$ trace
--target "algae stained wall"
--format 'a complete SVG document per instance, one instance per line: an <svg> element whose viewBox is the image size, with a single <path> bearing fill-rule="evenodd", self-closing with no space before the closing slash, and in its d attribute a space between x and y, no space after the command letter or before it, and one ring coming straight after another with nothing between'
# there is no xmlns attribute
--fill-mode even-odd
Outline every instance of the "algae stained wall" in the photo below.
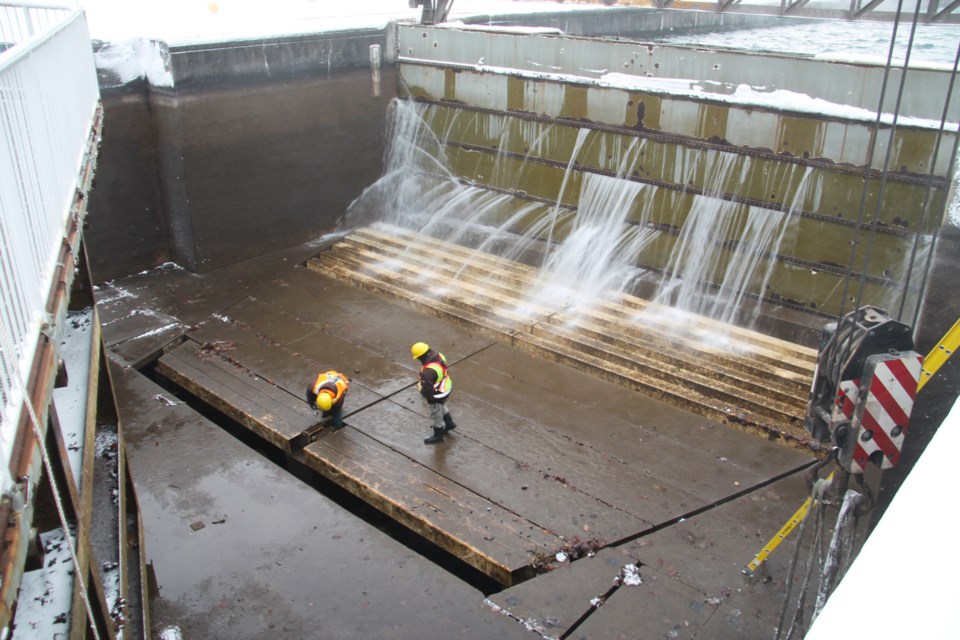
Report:
<svg viewBox="0 0 960 640"><path fill-rule="evenodd" d="M627 221L654 231L657 237L635 255L636 265L661 275L682 268L677 248L688 243L691 221L723 215L731 219L704 249L717 254L710 269L698 274L711 288L723 289L732 264L747 256L773 268L764 278L747 276L746 295L827 318L859 304L876 304L911 319L918 303L925 253L941 223L949 192L948 169L956 133L940 134L938 122L928 121L949 83L949 73L926 68L909 77L913 90L931 98L921 107L902 106L900 121L877 122L854 109L872 100L883 68L693 48L592 40L554 35L400 26L398 38L400 80L405 97L422 105L457 180L514 195L519 200L540 200L576 212L585 175L603 175L648 185L642 201L635 201ZM785 215L783 238L774 248L744 251L753 219ZM760 92L741 93L744 73L768 91L771 86L797 94L791 105L771 105ZM864 87L863 93L833 94L829 88L839 85ZM819 113L806 107L809 97L828 102Z"/></svg>

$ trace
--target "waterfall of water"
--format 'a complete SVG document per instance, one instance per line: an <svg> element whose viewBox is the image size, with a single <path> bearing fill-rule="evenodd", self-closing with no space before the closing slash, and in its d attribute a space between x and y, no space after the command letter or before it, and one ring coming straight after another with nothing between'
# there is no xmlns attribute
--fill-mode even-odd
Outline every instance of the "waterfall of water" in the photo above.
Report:
<svg viewBox="0 0 960 640"><path fill-rule="evenodd" d="M731 182L744 182L749 168L749 157L706 151L707 187L702 195L695 196L691 207L680 227L680 232L663 272L653 301L660 304L652 310L668 306L728 323L752 324L759 310L759 300L766 288L776 263L775 259L796 220L792 214L805 197L811 169L793 166L777 187L783 192L794 194L789 205L778 209L746 205L722 198L722 186ZM680 180L686 180L685 174L680 174Z"/></svg>
<svg viewBox="0 0 960 640"><path fill-rule="evenodd" d="M636 166L644 145L644 140L634 138L627 149L622 152L616 177L587 173L582 178L578 209L570 224L570 229L563 243L553 249L544 264L542 273L529 297L542 305L551 304L575 307L586 307L596 298L628 290L642 272L636 265L636 259L659 232L647 226L653 198L646 198L646 192L653 189L648 185L624 179ZM639 220L628 221L630 213L639 209Z"/></svg>
<svg viewBox="0 0 960 640"><path fill-rule="evenodd" d="M744 321L744 309L755 315L782 244L790 234L794 208L804 201L811 170L796 166L767 179L780 181L766 186L770 192L794 194L780 209L746 205L729 199L730 185L747 182L750 157L726 152L678 147L672 162L674 184L686 185L702 179L703 193L693 196L689 211L653 211L657 187L629 179L636 171L647 142L642 137L612 144L586 127L579 130L553 204L523 200L508 191L487 189L481 184L517 184L516 177L507 175L502 150L509 148L511 132L522 136L528 154L535 155L549 142L550 123L531 122L511 123L507 116L478 119L475 112L445 110L445 125L434 120L441 107L395 100L384 176L351 205L344 223L349 227L380 220L511 259L541 258L542 275L528 297L535 306L553 308L587 306L594 297L629 291L641 276L654 281L654 302L727 322ZM445 152L446 136L457 128L487 126L482 135L500 140L490 176L476 175L477 184L468 184L452 172ZM649 245L672 230L677 230L671 253L655 278L638 268ZM599 154L614 176L581 171L574 182L579 154L595 145L603 146ZM579 183L578 198L567 191ZM464 263L456 277L465 273L470 265ZM564 203L578 201L576 211Z"/></svg>

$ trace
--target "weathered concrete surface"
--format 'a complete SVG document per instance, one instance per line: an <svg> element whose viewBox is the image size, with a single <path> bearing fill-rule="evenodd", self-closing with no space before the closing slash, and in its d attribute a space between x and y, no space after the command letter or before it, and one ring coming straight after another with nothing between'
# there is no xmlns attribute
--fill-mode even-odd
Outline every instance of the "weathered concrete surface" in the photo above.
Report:
<svg viewBox="0 0 960 640"><path fill-rule="evenodd" d="M244 445L133 370L114 362L110 368L147 535L146 545L160 589L155 611L155 633L170 625L178 625L187 639L433 637L442 629L452 637L528 637L522 628L483 607L482 594L335 504Z"/></svg>
<svg viewBox="0 0 960 640"><path fill-rule="evenodd" d="M200 276L166 268L110 284L114 296L104 299L104 335L115 371L114 382L148 538L146 543L160 589L156 627L178 622L191 637L308 637L321 627L324 637L434 637L438 634L471 637L509 637L526 634L522 626L483 607L482 594L358 520L196 414L125 365L154 351L136 347L153 339L126 326L132 316L175 318L193 346L231 344L224 354L298 397L312 372L325 367L344 368L356 386L346 405L348 430L321 436L320 443L355 432L408 461L414 460L459 485L467 485L515 513L525 513L562 531L570 548L601 535L607 545L666 524L655 536L675 531L677 517L712 514L711 504L728 499L750 512L749 535L729 527L711 530L708 542L729 552L720 557L694 545L690 561L679 550L668 551L665 561L689 562L740 580L739 570L803 499L794 492L777 497L778 510L756 507L765 481L793 472L812 458L729 428L564 366L529 354L294 265L317 249L316 245L249 261ZM409 343L423 339L436 343L450 359L457 391L451 406L461 427L436 448L420 442L427 432L424 406L412 388L416 364L409 358ZM521 586L538 589L556 570ZM687 584L682 590L706 591L705 585ZM477 458L504 462L478 465Z"/></svg>
<svg viewBox="0 0 960 640"><path fill-rule="evenodd" d="M794 506L804 501L806 490L802 477L791 477L623 545L558 566L552 572L487 598L493 608L539 629L547 637L556 638L572 630L570 638L772 638L787 591L788 568L798 537L795 533L767 561L763 572L750 579L741 574L741 570L768 538L766 521L788 519ZM623 584L621 570L630 563L639 568L641 584ZM800 570L793 577L789 614L793 613L803 576ZM807 533L801 548L803 559L810 550L811 533Z"/></svg>
<svg viewBox="0 0 960 640"><path fill-rule="evenodd" d="M315 253L325 243L321 239L314 243L307 243L264 256L247 264L241 263L206 274L191 273L172 263L135 274L118 281L103 282L95 286L94 294L104 333L104 343L114 356L130 366L138 367L155 358L166 348L177 341L188 328L241 300L275 276L289 270L298 262Z"/></svg>
<svg viewBox="0 0 960 640"><path fill-rule="evenodd" d="M586 309L554 306L530 300L529 292L543 286L532 267L389 225L381 224L356 230L306 264L309 269L344 280L417 309L421 309L532 354L558 362L701 415L784 442L806 452L823 449L802 427L817 352L808 348L692 315L681 319L664 312L663 308L629 294L607 292L610 299ZM714 347L715 339L730 345L726 350Z"/></svg>
<svg viewBox="0 0 960 640"><path fill-rule="evenodd" d="M325 33L268 40L175 47L168 52L173 86L159 87L140 82L119 86L108 72L100 72L105 109L105 147L91 199L87 239L91 248L91 269L97 282L142 270L169 259L195 272L202 272L298 244L333 228L344 210L379 175L384 146L386 109L395 93L396 78L393 66L382 66L377 96L373 90L368 47L378 44L386 57L387 45L384 29L347 33Z"/></svg>
<svg viewBox="0 0 960 640"><path fill-rule="evenodd" d="M199 273L307 240L333 228L344 209L377 175L383 153L385 112L393 92L387 90L372 98L369 68L324 76L319 74L276 80L265 70L260 80L213 88L190 86L173 90L154 90L151 95L151 112L156 124L158 156L171 258L191 270ZM391 87L392 73L384 72L383 87Z"/></svg>
<svg viewBox="0 0 960 640"><path fill-rule="evenodd" d="M110 89L101 84L101 98L107 123L103 132L94 187L89 194L84 242L87 249L89 267L98 283L151 268L169 259L169 250L165 235L160 184L157 172L156 148L150 118L150 109L146 82L136 82L123 87Z"/></svg>

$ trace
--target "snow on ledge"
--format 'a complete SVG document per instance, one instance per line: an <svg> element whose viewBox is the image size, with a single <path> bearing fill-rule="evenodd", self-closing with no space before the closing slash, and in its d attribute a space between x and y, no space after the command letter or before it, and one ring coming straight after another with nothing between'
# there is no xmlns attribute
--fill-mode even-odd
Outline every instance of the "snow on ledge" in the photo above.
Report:
<svg viewBox="0 0 960 640"><path fill-rule="evenodd" d="M108 87L122 86L138 79L146 79L152 86L163 87L174 87L174 80L170 67L168 47L162 42L143 38L134 39L105 43L94 53L95 64L98 70L111 72L115 77L113 82L107 81L102 84Z"/></svg>
<svg viewBox="0 0 960 640"><path fill-rule="evenodd" d="M689 79L644 77L619 73L608 73L600 77L600 84L614 88L649 91L703 99L708 99L735 104L769 108L774 110L821 114L825 116L873 123L876 119L876 112L864 108L836 103L789 90L754 87L747 85ZM906 116L899 116L897 120L897 125L939 129L940 121ZM881 119L882 124L893 124L893 114L884 113ZM951 131L957 131L958 123L947 123L946 128Z"/></svg>
<svg viewBox="0 0 960 640"><path fill-rule="evenodd" d="M519 35L563 35L564 31L558 28L546 27L534 27L514 26L490 24L467 24L461 21L454 21L452 22L446 22L436 26L443 28L449 28L459 30L469 30L489 32L518 34Z"/></svg>
<svg viewBox="0 0 960 640"><path fill-rule="evenodd" d="M486 65L482 58L472 65L451 65L484 73L516 76L530 79L585 84L628 91L640 91L663 95L712 100L735 105L770 109L774 111L815 114L832 118L873 124L876 120L876 113L868 109L833 102L793 91L729 83L679 78L664 78L586 70L585 73L597 73L600 77L594 77L549 71L532 71L524 69ZM939 130L940 121L906 116L900 116L896 119L897 125ZM404 56L399 56L399 62L430 65L435 64L435 60ZM892 125L894 114L884 113L881 118L881 124ZM945 126L946 131L957 132L959 123L947 122Z"/></svg>

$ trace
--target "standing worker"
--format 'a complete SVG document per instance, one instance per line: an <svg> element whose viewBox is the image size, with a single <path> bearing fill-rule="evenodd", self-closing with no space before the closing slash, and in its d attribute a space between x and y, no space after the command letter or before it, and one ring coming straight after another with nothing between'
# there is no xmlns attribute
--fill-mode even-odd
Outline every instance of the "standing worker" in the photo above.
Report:
<svg viewBox="0 0 960 640"><path fill-rule="evenodd" d="M433 444L443 441L443 434L457 428L445 404L452 390L452 383L445 358L442 354L431 349L427 343L417 342L411 346L411 354L415 360L419 360L422 366L419 375L418 389L425 400L428 406L433 435L424 439L424 444Z"/></svg>
<svg viewBox="0 0 960 640"><path fill-rule="evenodd" d="M345 375L333 370L319 374L315 381L307 390L307 400L311 407L320 412L322 420L328 420L335 431L343 428L342 407L349 382Z"/></svg>

